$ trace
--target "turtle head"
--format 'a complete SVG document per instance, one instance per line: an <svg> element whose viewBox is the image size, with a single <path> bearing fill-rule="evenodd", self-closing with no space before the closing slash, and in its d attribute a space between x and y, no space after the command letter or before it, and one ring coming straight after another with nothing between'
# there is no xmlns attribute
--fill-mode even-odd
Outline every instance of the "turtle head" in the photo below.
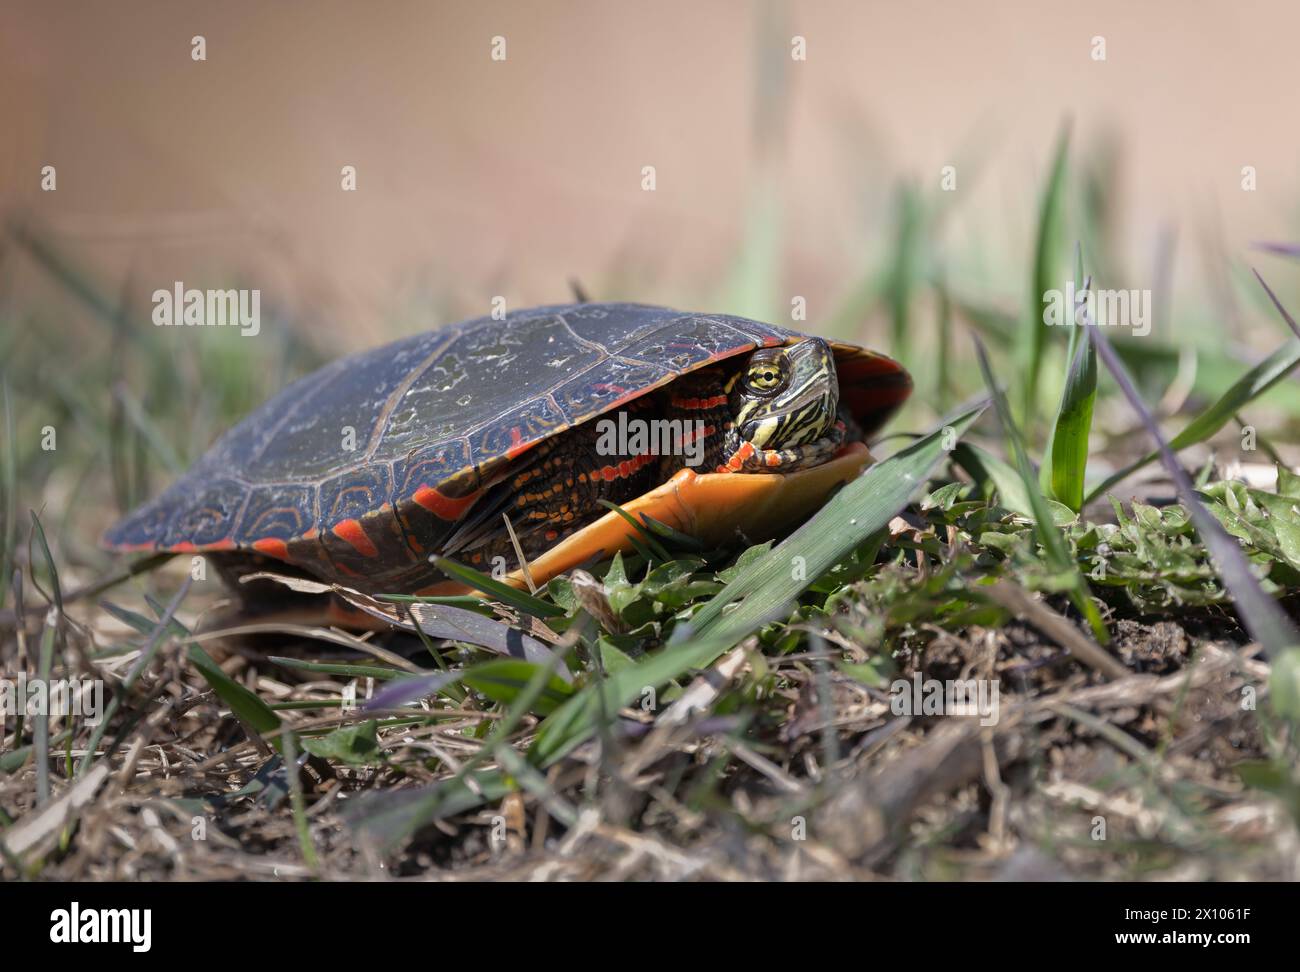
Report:
<svg viewBox="0 0 1300 972"><path fill-rule="evenodd" d="M842 427L837 430L839 391L833 352L821 338L808 338L789 345L755 351L733 379L729 392L735 447L750 446L765 468L803 466L824 457L843 441ZM745 462L747 469L756 463Z"/></svg>

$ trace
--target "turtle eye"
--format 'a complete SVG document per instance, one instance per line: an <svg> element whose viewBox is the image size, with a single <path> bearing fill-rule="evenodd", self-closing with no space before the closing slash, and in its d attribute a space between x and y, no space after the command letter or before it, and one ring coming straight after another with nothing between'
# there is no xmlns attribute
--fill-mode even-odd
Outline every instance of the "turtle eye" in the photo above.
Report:
<svg viewBox="0 0 1300 972"><path fill-rule="evenodd" d="M758 393L768 393L781 387L784 382L784 376L777 363L769 361L751 364L745 374L744 383L748 390Z"/></svg>

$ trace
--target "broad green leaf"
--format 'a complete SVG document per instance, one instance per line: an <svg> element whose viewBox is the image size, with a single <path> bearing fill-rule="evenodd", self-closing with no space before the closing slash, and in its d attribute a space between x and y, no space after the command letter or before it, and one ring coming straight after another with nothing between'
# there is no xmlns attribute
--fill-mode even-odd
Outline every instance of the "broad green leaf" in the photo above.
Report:
<svg viewBox="0 0 1300 972"><path fill-rule="evenodd" d="M1249 490L1249 496L1269 513L1269 521L1282 554L1293 567L1300 571L1300 508L1300 500L1272 494L1257 490Z"/></svg>
<svg viewBox="0 0 1300 972"><path fill-rule="evenodd" d="M370 719L360 723L341 727L323 736L301 738L300 745L305 751L319 757L354 766L371 765L382 761L382 752L377 737L378 720Z"/></svg>
<svg viewBox="0 0 1300 972"><path fill-rule="evenodd" d="M1277 485L1277 493L1282 496L1294 499L1300 499L1300 476L1294 473L1284 465L1278 464L1277 469L1278 478Z"/></svg>
<svg viewBox="0 0 1300 972"><path fill-rule="evenodd" d="M1023 482L1018 472L1000 458L973 443L960 443L954 451L954 459L978 481L986 480L996 489L999 505L1027 517L1033 517L1033 508Z"/></svg>

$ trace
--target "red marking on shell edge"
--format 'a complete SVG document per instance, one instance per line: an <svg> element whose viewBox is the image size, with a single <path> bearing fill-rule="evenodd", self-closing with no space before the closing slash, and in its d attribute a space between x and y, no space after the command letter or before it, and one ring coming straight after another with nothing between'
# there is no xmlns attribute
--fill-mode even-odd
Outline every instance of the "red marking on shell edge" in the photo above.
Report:
<svg viewBox="0 0 1300 972"><path fill-rule="evenodd" d="M253 542L251 547L261 553L279 560L288 560L287 544L284 540L276 538L263 538Z"/></svg>
<svg viewBox="0 0 1300 972"><path fill-rule="evenodd" d="M465 512L477 499L481 492L480 490L462 497L455 498L447 496L437 489L423 484L415 493L412 498L414 502L445 521L456 521L462 518Z"/></svg>
<svg viewBox="0 0 1300 972"><path fill-rule="evenodd" d="M532 447L533 443L524 443L520 427L516 426L511 428L510 432L511 438L511 445L507 449L505 454L508 459L513 459L528 449Z"/></svg>
<svg viewBox="0 0 1300 972"><path fill-rule="evenodd" d="M364 556L368 558L374 558L378 556L378 550L365 532L360 522L355 519L347 519L334 525L331 532L337 537L347 543Z"/></svg>
<svg viewBox="0 0 1300 972"><path fill-rule="evenodd" d="M172 545L170 548L173 552L183 553L196 551L198 548L194 543L187 541L183 541Z"/></svg>
<svg viewBox="0 0 1300 972"><path fill-rule="evenodd" d="M232 538L227 538L208 545L207 550L217 551L232 550L236 548L236 544Z"/></svg>

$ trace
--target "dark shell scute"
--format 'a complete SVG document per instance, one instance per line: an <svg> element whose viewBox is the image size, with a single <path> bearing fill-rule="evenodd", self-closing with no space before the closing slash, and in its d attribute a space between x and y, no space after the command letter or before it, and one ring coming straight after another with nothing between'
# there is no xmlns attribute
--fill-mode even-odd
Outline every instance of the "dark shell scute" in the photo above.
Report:
<svg viewBox="0 0 1300 972"><path fill-rule="evenodd" d="M172 490L168 490L158 498L136 509L115 524L105 535L105 542L113 546L132 547L144 547L157 546L167 533L176 505L169 501Z"/></svg>
<svg viewBox="0 0 1300 972"><path fill-rule="evenodd" d="M565 422L565 417L549 399L536 399L514 410L494 424L489 425L469 437L471 448L471 461L477 466L499 456L520 445L537 441Z"/></svg>
<svg viewBox="0 0 1300 972"><path fill-rule="evenodd" d="M561 313L568 327L582 340L600 345L614 353L622 353L619 349L639 337L659 329L673 326L674 322L692 319L692 315L667 308L633 304L609 304L594 303L553 308L554 312Z"/></svg>
<svg viewBox="0 0 1300 972"><path fill-rule="evenodd" d="M248 494L247 486L236 480L217 479L204 482L193 495L186 497L183 503L176 503L170 507L180 511L169 525L165 535L160 540L160 546L170 547L188 543L198 546L220 543L229 539Z"/></svg>
<svg viewBox="0 0 1300 972"><path fill-rule="evenodd" d="M253 481L318 479L364 459L391 397L407 379L409 371L438 347L439 335L431 334L409 339L347 359L328 380L317 384L295 402L292 413L261 446L256 457L247 463L246 476Z"/></svg>
<svg viewBox="0 0 1300 972"><path fill-rule="evenodd" d="M392 485L389 467L383 464L375 464L351 469L322 483L320 489L320 505L323 528L350 519L359 519L368 513L376 511L391 500Z"/></svg>
<svg viewBox="0 0 1300 972"><path fill-rule="evenodd" d="M608 358L587 372L570 380L556 390L552 396L563 411L568 422L575 424L623 399L642 393L673 377L675 373L659 364L619 358Z"/></svg>
<svg viewBox="0 0 1300 972"><path fill-rule="evenodd" d="M675 320L670 326L662 327L631 343L620 352L621 356L648 362L657 362L681 373L728 353L739 353L738 349L758 347L761 340L717 321L699 317Z"/></svg>
<svg viewBox="0 0 1300 972"><path fill-rule="evenodd" d="M605 356L604 350L578 342L558 315L544 315L533 319L523 328L513 319L485 322L480 328L463 331L410 386L394 406L390 427L373 458L394 460L415 446L481 431L520 408L520 404L543 396L563 381L586 370Z"/></svg>
<svg viewBox="0 0 1300 972"><path fill-rule="evenodd" d="M399 498L409 498L422 487L436 488L470 465L467 447L464 440L458 439L428 447L394 463L395 496Z"/></svg>
<svg viewBox="0 0 1300 972"><path fill-rule="evenodd" d="M255 487L251 492L234 539L237 543L250 544L262 539L276 539L287 541L307 533L316 523L315 503L317 488L313 485L287 485Z"/></svg>

